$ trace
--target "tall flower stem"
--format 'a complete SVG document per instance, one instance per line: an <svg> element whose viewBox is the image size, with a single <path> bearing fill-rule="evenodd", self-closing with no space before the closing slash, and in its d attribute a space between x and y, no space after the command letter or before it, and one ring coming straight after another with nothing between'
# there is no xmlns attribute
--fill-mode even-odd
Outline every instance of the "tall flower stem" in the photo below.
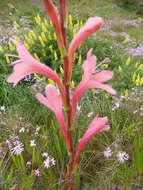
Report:
<svg viewBox="0 0 143 190"><path fill-rule="evenodd" d="M75 155L73 145L73 139L71 125L71 114L72 108L71 110L70 95L70 81L68 81L69 76L68 78L69 62L69 58L67 55L62 58L63 59L64 71L64 84L66 96L66 109L65 107L67 122L67 136L69 143L69 154L70 156L68 165L67 170L67 176L69 185L68 186L68 190L75 190L74 179L74 175L72 172L73 168L74 156ZM65 52L67 51L67 44L66 29L66 25L65 25L67 13L67 0L59 0L60 16L60 22L62 35L64 43L65 49L66 49Z"/></svg>

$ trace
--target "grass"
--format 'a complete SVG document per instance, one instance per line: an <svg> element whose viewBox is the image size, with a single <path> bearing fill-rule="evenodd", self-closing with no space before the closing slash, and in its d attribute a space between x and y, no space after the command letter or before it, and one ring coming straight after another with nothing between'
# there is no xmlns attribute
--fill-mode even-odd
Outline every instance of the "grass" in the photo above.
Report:
<svg viewBox="0 0 143 190"><path fill-rule="evenodd" d="M98 65L106 57L110 58L110 63L101 65L99 69L108 69L114 71L114 78L108 83L117 90L118 94L114 97L102 91L89 90L79 101L80 110L77 114L77 117L73 131L76 145L97 113L101 117L107 116L109 121L110 130L95 137L86 145L81 154L78 169L75 175L76 185L76 189L88 190L99 189L107 190L116 189L138 189L143 187L142 180L143 165L142 146L142 119L143 111L142 84L141 79L143 78L142 71L139 67L143 62L143 60L140 56L134 57L130 54L130 61L126 62L129 57L125 52L125 48L133 45L128 42L123 43L127 34L136 40L136 47L142 43L142 37L143 23L138 27L128 26L122 23L122 20L138 20L142 16L135 14L139 11L128 7L124 8L115 3L115 1L100 1L92 0L88 2L83 0L79 4L72 0L69 7L69 13L73 15L73 22L77 21L77 17L84 21L86 17L97 15L102 16L105 21L105 30L101 30L83 43L77 52L76 57L75 72L73 79L75 85L79 82L82 76L82 64L78 65L79 58L80 54L83 62L86 56L86 51L92 47L98 59ZM1 135L0 146L0 158L1 176L0 188L6 190L12 189L17 190L22 190L26 189L30 190L57 189L65 190L67 187L67 180L65 176L68 157L62 137L59 125L53 113L39 103L35 97L36 92L44 92L44 88L49 82L48 80L39 82L32 81L30 82L22 81L14 88L5 81L12 71L6 61L3 53L9 53L16 54L15 48L11 50L8 44L1 44L4 49L0 54L1 65L0 70L0 117L1 121L0 126ZM12 10L8 5L6 0L1 2L1 8L3 11L1 14L3 28L1 37L8 33L6 29L9 23L9 28L15 34L13 27L13 22L15 19L20 26L16 34L24 40L24 34L29 34L29 31L24 31L25 27L33 29L37 36L41 34L41 27L33 21L38 12L44 20L44 15L42 11L38 9L36 5L26 0L20 1L7 1L15 6L16 10L9 16ZM33 40L33 44L29 43L31 54L37 53L41 61L50 64L55 69L60 65L59 56L56 62L54 56L47 47L45 58L42 54L43 47L38 40ZM13 155L6 141L9 140L13 147L17 137L19 141L24 145L24 150L20 156ZM52 163L50 168L46 169L43 164L46 158L41 155L46 151L51 158L55 158L56 163L55 167ZM129 154L130 158L122 164L118 161L117 156L118 152L125 152ZM108 158L103 157L103 153L108 147L111 147L112 156ZM49 47L53 42L55 51L58 53L57 46L53 39L45 45ZM35 140L36 147L30 147L30 140ZM110 36L111 30L117 33L117 36ZM70 33L69 39L72 38L73 29L69 29ZM40 172L39 177L34 174L38 168ZM126 36L119 36L121 32L126 32ZM58 68L57 72L62 78L62 74ZM53 35L52 28L47 29ZM23 127L25 132L20 132ZM136 75L133 81L134 72ZM6 106L4 111L2 106ZM27 165L28 161L32 165ZM37 83L36 87L32 86ZM90 117L87 116L91 113ZM31 89L36 88L36 90Z"/></svg>

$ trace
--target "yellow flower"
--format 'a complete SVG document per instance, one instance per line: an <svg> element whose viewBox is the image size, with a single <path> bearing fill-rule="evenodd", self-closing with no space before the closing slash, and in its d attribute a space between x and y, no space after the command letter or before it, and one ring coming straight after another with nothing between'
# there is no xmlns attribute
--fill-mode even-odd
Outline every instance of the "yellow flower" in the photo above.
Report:
<svg viewBox="0 0 143 190"><path fill-rule="evenodd" d="M129 56L126 62L127 67L130 63L131 61L131 58Z"/></svg>
<svg viewBox="0 0 143 190"><path fill-rule="evenodd" d="M50 45L49 48L51 53L53 53L53 45Z"/></svg>
<svg viewBox="0 0 143 190"><path fill-rule="evenodd" d="M136 62L135 66L133 67L137 68L139 64L139 62Z"/></svg>
<svg viewBox="0 0 143 190"><path fill-rule="evenodd" d="M41 32L41 36L43 40L43 41L47 42L47 39L44 33L45 32Z"/></svg>
<svg viewBox="0 0 143 190"><path fill-rule="evenodd" d="M108 64L103 64L103 65L105 69L108 68Z"/></svg>
<svg viewBox="0 0 143 190"><path fill-rule="evenodd" d="M132 78L133 83L134 82L136 78L136 73L134 71Z"/></svg>
<svg viewBox="0 0 143 190"><path fill-rule="evenodd" d="M52 23L50 19L50 24L52 27Z"/></svg>
<svg viewBox="0 0 143 190"><path fill-rule="evenodd" d="M80 27L81 29L83 25L83 21L81 19L80 23Z"/></svg>
<svg viewBox="0 0 143 190"><path fill-rule="evenodd" d="M138 70L139 70L143 71L143 64L140 64L138 68Z"/></svg>
<svg viewBox="0 0 143 190"><path fill-rule="evenodd" d="M35 72L34 75L38 80L42 80L41 79Z"/></svg>
<svg viewBox="0 0 143 190"><path fill-rule="evenodd" d="M29 51L30 48L28 44L24 41L24 45Z"/></svg>
<svg viewBox="0 0 143 190"><path fill-rule="evenodd" d="M41 24L41 18L38 13L37 18L38 24Z"/></svg>
<svg viewBox="0 0 143 190"><path fill-rule="evenodd" d="M25 36L24 34L25 38L29 44L31 41L25 33Z"/></svg>
<svg viewBox="0 0 143 190"><path fill-rule="evenodd" d="M49 40L52 40L52 37L50 32L48 32L48 36Z"/></svg>
<svg viewBox="0 0 143 190"><path fill-rule="evenodd" d="M76 58L76 53L74 53L74 62Z"/></svg>
<svg viewBox="0 0 143 190"><path fill-rule="evenodd" d="M44 22L47 27L49 25L47 19L44 19Z"/></svg>
<svg viewBox="0 0 143 190"><path fill-rule="evenodd" d="M78 61L78 65L80 65L82 60L81 54L80 53Z"/></svg>
<svg viewBox="0 0 143 190"><path fill-rule="evenodd" d="M32 36L36 39L37 38L36 35L32 29L30 32Z"/></svg>
<svg viewBox="0 0 143 190"><path fill-rule="evenodd" d="M109 97L106 93L105 95L105 98L108 99L109 99Z"/></svg>
<svg viewBox="0 0 143 190"><path fill-rule="evenodd" d="M3 49L1 45L0 48L0 52L3 52Z"/></svg>
<svg viewBox="0 0 143 190"><path fill-rule="evenodd" d="M21 41L20 37L17 36L13 38L15 39L15 40L19 42Z"/></svg>
<svg viewBox="0 0 143 190"><path fill-rule="evenodd" d="M54 38L56 41L56 33L54 31Z"/></svg>
<svg viewBox="0 0 143 190"><path fill-rule="evenodd" d="M137 87L138 86L140 85L140 81L141 79L139 73L135 82Z"/></svg>
<svg viewBox="0 0 143 190"><path fill-rule="evenodd" d="M54 56L55 60L58 60L57 54L55 50L54 52Z"/></svg>
<svg viewBox="0 0 143 190"><path fill-rule="evenodd" d="M129 35L127 34L124 41L123 42L124 44L128 42L129 38Z"/></svg>
<svg viewBox="0 0 143 190"><path fill-rule="evenodd" d="M140 85L143 85L143 76L140 80Z"/></svg>
<svg viewBox="0 0 143 190"><path fill-rule="evenodd" d="M75 36L75 35L77 31L76 32L76 27L74 27L73 30L73 36Z"/></svg>
<svg viewBox="0 0 143 190"><path fill-rule="evenodd" d="M40 59L36 53L34 53L34 56L36 59L37 60L40 62Z"/></svg>
<svg viewBox="0 0 143 190"><path fill-rule="evenodd" d="M119 72L122 72L122 69L120 65L118 68Z"/></svg>
<svg viewBox="0 0 143 190"><path fill-rule="evenodd" d="M75 85L74 81L71 81L70 83L70 87L73 88L75 87Z"/></svg>
<svg viewBox="0 0 143 190"><path fill-rule="evenodd" d="M42 53L42 54L45 58L46 56L46 54L44 50Z"/></svg>
<svg viewBox="0 0 143 190"><path fill-rule="evenodd" d="M50 84L54 84L54 81L50 79L48 79L48 80Z"/></svg>
<svg viewBox="0 0 143 190"><path fill-rule="evenodd" d="M30 32L28 35L31 40L32 40L32 34Z"/></svg>
<svg viewBox="0 0 143 190"><path fill-rule="evenodd" d="M47 32L48 32L46 27L42 22L42 31L46 33Z"/></svg>
<svg viewBox="0 0 143 190"><path fill-rule="evenodd" d="M60 70L61 74L64 74L64 71L62 67L60 65Z"/></svg>
<svg viewBox="0 0 143 190"><path fill-rule="evenodd" d="M15 48L12 43L11 41L8 42L9 46L9 48L12 52Z"/></svg>
<svg viewBox="0 0 143 190"><path fill-rule="evenodd" d="M15 27L19 27L19 25L16 21L16 19L13 23L15 25L17 26Z"/></svg>
<svg viewBox="0 0 143 190"><path fill-rule="evenodd" d="M71 29L73 26L72 20L72 16L70 14L69 17L69 25Z"/></svg>
<svg viewBox="0 0 143 190"><path fill-rule="evenodd" d="M6 56L6 61L9 65L10 61L10 60L8 56Z"/></svg>
<svg viewBox="0 0 143 190"><path fill-rule="evenodd" d="M43 40L41 36L37 37L39 38L39 40L43 47L45 47L44 41Z"/></svg>

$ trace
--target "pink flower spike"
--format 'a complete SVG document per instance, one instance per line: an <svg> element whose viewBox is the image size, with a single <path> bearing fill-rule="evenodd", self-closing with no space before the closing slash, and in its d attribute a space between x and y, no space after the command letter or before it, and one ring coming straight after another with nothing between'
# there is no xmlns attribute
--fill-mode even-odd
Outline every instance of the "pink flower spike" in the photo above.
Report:
<svg viewBox="0 0 143 190"><path fill-rule="evenodd" d="M89 127L83 136L80 140L76 150L76 152L73 167L74 165L73 171L76 168L79 156L82 149L88 141L90 139L99 133L104 131L109 130L110 127L107 125L106 124L108 121L107 117L100 118L97 116L96 116L91 123Z"/></svg>
<svg viewBox="0 0 143 190"><path fill-rule="evenodd" d="M45 89L46 97L41 94L42 93L37 93L36 96L39 101L43 104L50 109L51 109L52 112L54 112L59 122L63 135L64 139L66 136L66 129L65 125L64 118L62 110L62 100L60 96L58 95L58 91L56 87L54 85L48 84L50 85L47 85Z"/></svg>
<svg viewBox="0 0 143 190"><path fill-rule="evenodd" d="M39 62L34 58L33 57L27 50L24 45L23 45L15 40L11 39L11 41L12 41L16 44L18 55L20 59L10 64L14 67L14 72L8 77L7 81L10 83L14 83L13 87L15 87L17 83L21 80L26 76L30 74L32 74L37 73L45 76L53 80L58 86L60 90L62 97L64 97L64 88L63 84L62 84L60 79L56 73L49 67Z"/></svg>

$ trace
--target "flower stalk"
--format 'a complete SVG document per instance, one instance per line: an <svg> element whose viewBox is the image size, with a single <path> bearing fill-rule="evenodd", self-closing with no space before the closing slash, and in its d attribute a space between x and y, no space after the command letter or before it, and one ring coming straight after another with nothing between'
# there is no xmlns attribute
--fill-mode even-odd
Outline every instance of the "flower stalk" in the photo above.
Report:
<svg viewBox="0 0 143 190"><path fill-rule="evenodd" d="M98 115L94 118L89 127L79 142L76 148L74 148L73 131L72 131L76 117L76 113L77 105L78 101L83 94L90 88L98 88L106 90L109 93L113 95L117 93L108 85L103 83L109 80L113 77L113 73L110 71L95 71L96 67L96 56L92 55L92 50L91 48L87 54L86 59L83 64L84 75L82 79L75 89L72 99L70 99L70 86L71 80L74 61L74 54L76 50L84 39L85 39L94 32L102 27L103 23L102 18L98 17L93 17L89 18L80 30L75 35L68 48L66 31L67 11L67 6L68 0L59 0L60 19L59 21L58 16L52 0L43 0L44 5L52 23L55 31L57 42L59 47L64 68L64 81L62 82L59 77L52 69L36 60L27 50L24 45L21 45L18 41L11 39L16 45L19 59L11 64L14 68L14 72L8 77L7 81L14 84L14 86L22 79L27 75L36 73L41 74L48 78L56 83L60 92L59 96L58 91L54 85L50 84L45 88L46 97L39 93L37 93L36 97L41 103L47 107L55 114L60 126L65 144L67 150L69 155L69 162L67 165L67 171L66 176L68 180L68 190L75 190L75 172L77 167L80 154L83 148L88 141L93 137L99 133L109 129L109 126L105 124L108 122L107 117L100 118ZM66 114L66 118L64 117L62 108L64 105L64 111Z"/></svg>

